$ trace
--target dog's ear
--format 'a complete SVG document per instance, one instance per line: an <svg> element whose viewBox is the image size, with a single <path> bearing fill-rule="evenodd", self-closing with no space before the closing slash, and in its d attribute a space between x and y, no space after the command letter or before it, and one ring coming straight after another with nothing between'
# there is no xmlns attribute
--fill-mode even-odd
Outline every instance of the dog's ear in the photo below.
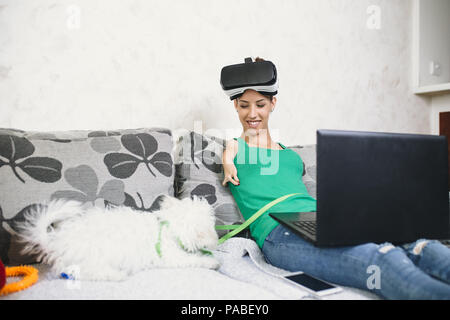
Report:
<svg viewBox="0 0 450 320"><path fill-rule="evenodd" d="M160 207L160 209L168 209L175 205L180 203L180 200L174 197L168 195L164 195L161 199L159 203Z"/></svg>
<svg viewBox="0 0 450 320"><path fill-rule="evenodd" d="M208 202L206 198L200 196L192 195L192 197L186 197L181 200L179 210L170 210L166 216L170 223L170 227L172 231L180 240L187 251L194 252L203 247L211 247L217 243L217 234L214 228L215 222L214 209Z"/></svg>

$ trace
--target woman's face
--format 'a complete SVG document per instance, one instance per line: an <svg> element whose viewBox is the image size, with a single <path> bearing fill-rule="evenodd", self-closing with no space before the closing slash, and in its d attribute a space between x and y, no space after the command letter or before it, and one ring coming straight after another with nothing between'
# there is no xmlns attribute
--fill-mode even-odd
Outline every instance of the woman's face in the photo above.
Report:
<svg viewBox="0 0 450 320"><path fill-rule="evenodd" d="M276 97L273 97L271 101L265 96L251 89L246 90L242 96L234 100L234 104L239 116L239 119L243 127L244 133L248 135L257 135L263 132L268 132L268 122L271 111L275 106L276 102Z"/></svg>

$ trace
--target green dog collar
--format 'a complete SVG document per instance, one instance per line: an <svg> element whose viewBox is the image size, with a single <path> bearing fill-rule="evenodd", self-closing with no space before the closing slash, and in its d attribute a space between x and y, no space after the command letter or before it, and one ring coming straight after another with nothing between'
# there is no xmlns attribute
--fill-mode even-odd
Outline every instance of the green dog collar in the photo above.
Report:
<svg viewBox="0 0 450 320"><path fill-rule="evenodd" d="M164 220L165 221L160 221L159 225L158 240L156 244L155 245L155 249L159 257L162 258L161 243L161 238L162 230L164 226L169 226L169 222ZM178 244L183 250L187 252L188 251L183 244L179 238L177 236L177 240ZM205 249L201 249L199 250L202 254L209 255L213 255L212 252Z"/></svg>

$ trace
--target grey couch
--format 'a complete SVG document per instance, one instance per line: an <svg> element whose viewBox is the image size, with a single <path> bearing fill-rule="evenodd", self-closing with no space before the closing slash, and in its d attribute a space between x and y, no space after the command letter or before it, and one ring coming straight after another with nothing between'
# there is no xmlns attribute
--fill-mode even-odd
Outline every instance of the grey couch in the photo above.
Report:
<svg viewBox="0 0 450 320"><path fill-rule="evenodd" d="M223 174L221 159L225 139L188 132L174 137L173 132L165 128L150 128L107 130L84 130L53 132L26 131L0 127L0 258L5 265L31 264L39 270L39 281L26 290L5 296L0 299L305 299L312 298L306 292L285 282L280 276L287 272L267 264L256 244L246 232L226 242L213 252L222 264L218 271L194 268L180 269L155 269L143 271L122 282L89 282L65 280L49 272L49 266L39 263L35 256L21 254L22 244L17 241L15 222L22 221L27 210L45 200L56 198L68 198L78 200L93 206L124 205L148 212L159 209L159 199L166 194L181 198L196 196L203 196L215 210L217 224L231 224L242 223L243 219L228 188L222 186ZM289 147L300 154L305 164L306 172L303 179L310 194L315 198L315 145ZM327 297L329 299L378 299L374 294L346 287L342 293Z"/></svg>

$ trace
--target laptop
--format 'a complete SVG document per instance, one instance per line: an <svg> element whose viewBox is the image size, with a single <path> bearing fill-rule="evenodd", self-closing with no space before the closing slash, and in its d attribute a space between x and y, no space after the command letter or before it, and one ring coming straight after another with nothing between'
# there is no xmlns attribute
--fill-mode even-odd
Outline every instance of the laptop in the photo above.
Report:
<svg viewBox="0 0 450 320"><path fill-rule="evenodd" d="M284 213L270 213L270 216L317 246L334 246L353 245L370 242L378 243L389 242L396 244L411 242L421 238L434 239L450 239L447 141L446 136L331 130L318 130L316 147L317 165L317 212L313 213L296 212Z"/></svg>

